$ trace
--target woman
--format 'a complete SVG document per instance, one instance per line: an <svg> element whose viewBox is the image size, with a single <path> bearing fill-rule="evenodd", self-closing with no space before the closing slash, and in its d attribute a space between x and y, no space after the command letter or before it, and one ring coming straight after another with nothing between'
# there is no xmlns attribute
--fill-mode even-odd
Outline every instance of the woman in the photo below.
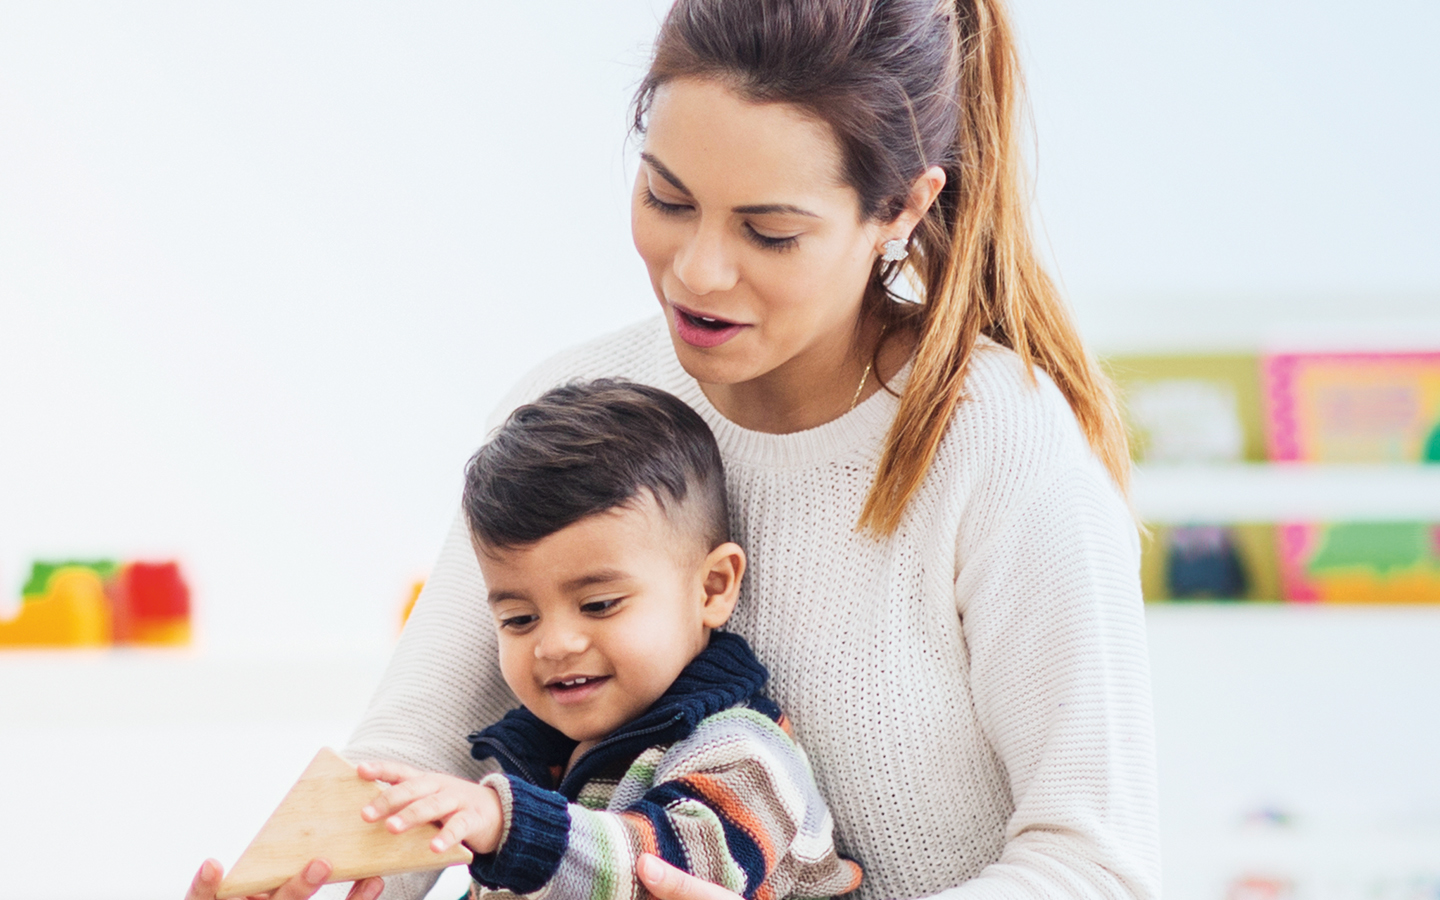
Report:
<svg viewBox="0 0 1440 900"><path fill-rule="evenodd" d="M744 597L732 623L772 671L771 694L790 714L835 817L838 846L866 867L860 896L1155 897L1159 889L1154 768L1136 531L1123 498L1129 458L1111 394L1035 257L1025 224L1016 135L1019 77L1013 40L999 0L678 0L661 27L653 63L637 94L634 125L644 139L633 204L632 231L665 316L554 358L515 389L506 409L565 379L613 374L674 391L707 418L725 454L736 534L752 556ZM479 573L458 519L349 753L478 777L464 736L514 706L496 670ZM642 859L642 874L661 898L729 896ZM395 877L386 897L420 897L429 880ZM895 289L907 277L922 302L902 302ZM197 877L193 897L209 896L214 870ZM313 889L298 879L276 896L305 897Z"/></svg>

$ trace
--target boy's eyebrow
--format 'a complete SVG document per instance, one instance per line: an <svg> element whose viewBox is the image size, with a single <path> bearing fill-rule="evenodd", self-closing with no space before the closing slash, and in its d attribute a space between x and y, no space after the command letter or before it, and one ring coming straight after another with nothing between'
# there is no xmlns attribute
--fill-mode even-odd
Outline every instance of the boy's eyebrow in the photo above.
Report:
<svg viewBox="0 0 1440 900"><path fill-rule="evenodd" d="M629 577L629 574L621 570L612 568L603 568L585 574L565 582L562 586L565 591L573 591L599 584L603 584L623 580Z"/></svg>
<svg viewBox="0 0 1440 900"><path fill-rule="evenodd" d="M523 592L510 590L488 591L488 602L493 605L508 600L527 600L528 598Z"/></svg>

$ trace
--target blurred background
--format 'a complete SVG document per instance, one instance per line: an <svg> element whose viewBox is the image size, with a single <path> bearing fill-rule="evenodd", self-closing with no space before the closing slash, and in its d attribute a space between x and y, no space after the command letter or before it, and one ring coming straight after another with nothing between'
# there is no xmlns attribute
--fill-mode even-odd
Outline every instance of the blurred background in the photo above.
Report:
<svg viewBox="0 0 1440 900"><path fill-rule="evenodd" d="M0 620L0 767L11 773L0 834L0 896L30 899L177 897L205 855L232 862L320 744L342 745L382 670L415 583L423 578L455 509L463 462L484 437L484 417L517 375L555 351L653 314L656 305L628 234L627 106L665 0L529 3L0 3ZM1173 898L1440 898L1440 477L1440 338L1440 6L1421 0L1210 0L1013 1L1032 94L1037 230L1087 337L1122 382L1138 442L1137 506L1153 527L1144 568L1159 735L1167 893ZM458 896L464 879L451 871L435 896Z"/></svg>

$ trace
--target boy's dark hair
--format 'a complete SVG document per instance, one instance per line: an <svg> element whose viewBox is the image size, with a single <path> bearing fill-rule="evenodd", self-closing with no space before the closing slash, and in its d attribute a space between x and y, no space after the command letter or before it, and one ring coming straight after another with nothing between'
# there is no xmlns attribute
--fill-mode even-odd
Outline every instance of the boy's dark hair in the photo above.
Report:
<svg viewBox="0 0 1440 900"><path fill-rule="evenodd" d="M694 529L708 542L707 551L730 539L721 453L708 426L690 406L663 390L618 379L599 379L560 386L514 411L491 439L475 453L466 466L463 505L472 536L487 547L510 548L531 544L593 514L623 506L647 489L670 520Z"/></svg>

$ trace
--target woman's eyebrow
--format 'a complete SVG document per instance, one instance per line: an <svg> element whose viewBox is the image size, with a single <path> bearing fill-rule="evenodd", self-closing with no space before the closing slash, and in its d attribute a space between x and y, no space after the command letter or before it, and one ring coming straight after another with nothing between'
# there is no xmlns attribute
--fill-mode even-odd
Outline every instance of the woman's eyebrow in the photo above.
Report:
<svg viewBox="0 0 1440 900"><path fill-rule="evenodd" d="M639 156L659 174L677 189L687 195L692 195L689 190L678 177L653 155L643 151Z"/></svg>
<svg viewBox="0 0 1440 900"><path fill-rule="evenodd" d="M746 215L760 215L781 213L820 218L818 214L790 204L759 204L734 207L732 211L738 213Z"/></svg>
<svg viewBox="0 0 1440 900"><path fill-rule="evenodd" d="M816 218L821 218L818 214L791 204L752 204L734 207L731 211L744 215L786 214L799 215ZM694 196L678 177L653 155L643 151L639 156L675 188L688 196Z"/></svg>

